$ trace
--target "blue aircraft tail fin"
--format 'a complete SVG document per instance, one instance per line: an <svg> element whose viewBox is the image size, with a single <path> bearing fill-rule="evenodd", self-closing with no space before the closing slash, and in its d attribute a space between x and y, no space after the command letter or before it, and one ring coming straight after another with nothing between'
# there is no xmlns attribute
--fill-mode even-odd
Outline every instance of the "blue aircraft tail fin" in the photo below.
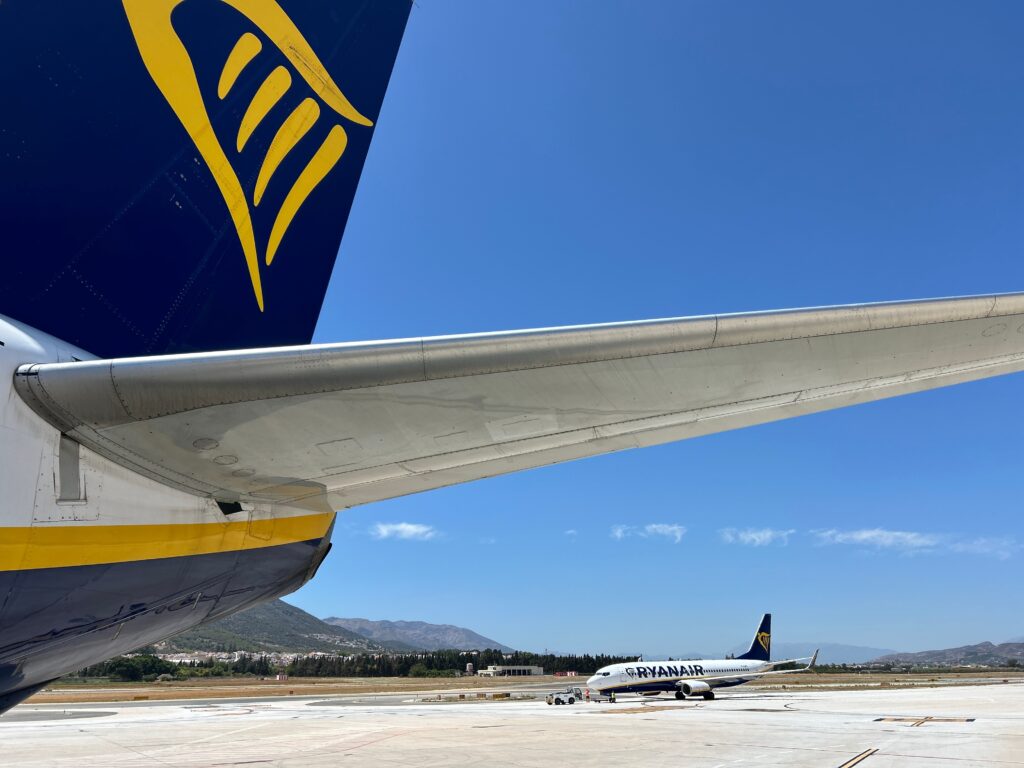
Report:
<svg viewBox="0 0 1024 768"><path fill-rule="evenodd" d="M749 650L745 653L736 657L737 659L764 661L770 661L771 633L771 614L767 613L763 615L757 631L751 643Z"/></svg>
<svg viewBox="0 0 1024 768"><path fill-rule="evenodd" d="M4 126L0 133L0 222L5 272L0 282L0 313L52 334L100 356L109 357L306 343L310 341L410 10L411 0L134 0L57 4L28 0L0 3L0 82L4 96Z"/></svg>

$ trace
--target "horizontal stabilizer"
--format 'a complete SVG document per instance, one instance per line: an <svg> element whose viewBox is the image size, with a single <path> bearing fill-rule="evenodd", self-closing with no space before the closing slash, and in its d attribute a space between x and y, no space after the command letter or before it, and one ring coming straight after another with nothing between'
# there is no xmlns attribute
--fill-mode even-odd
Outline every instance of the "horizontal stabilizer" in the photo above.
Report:
<svg viewBox="0 0 1024 768"><path fill-rule="evenodd" d="M16 378L21 396L62 431L91 448L167 484L220 499L302 503L318 499L341 508L597 454L678 440L1013 372L1024 370L1024 293L964 298L713 316L487 334L22 366Z"/></svg>

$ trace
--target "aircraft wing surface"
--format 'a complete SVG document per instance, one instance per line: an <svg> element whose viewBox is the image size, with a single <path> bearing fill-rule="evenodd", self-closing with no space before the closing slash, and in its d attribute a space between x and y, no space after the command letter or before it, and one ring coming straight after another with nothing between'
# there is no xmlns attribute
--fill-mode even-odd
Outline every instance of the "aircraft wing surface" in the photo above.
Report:
<svg viewBox="0 0 1024 768"><path fill-rule="evenodd" d="M797 669L781 670L773 670L757 672L744 672L727 675L713 676L705 676L683 679L676 682L677 688L687 683L700 682L710 683L712 682L733 681L747 681L770 675L779 675L792 674L809 671L813 666L805 666Z"/></svg>
<svg viewBox="0 0 1024 768"><path fill-rule="evenodd" d="M21 366L16 377L19 392L32 407L72 438L130 468L174 486L222 500L263 501L342 508L510 472L628 448L657 444L1017 371L1024 369L1024 293L976 297L713 316L462 336L293 347Z"/></svg>
<svg viewBox="0 0 1024 768"><path fill-rule="evenodd" d="M710 677L706 676L701 676L690 679L681 679L675 684L680 687L689 682L714 682L742 680L746 681L769 675L783 675L809 671L815 667L820 649L816 649L813 655L809 657L790 659L773 662L773 666L777 666L806 660L807 664L799 668L782 670L772 669L756 672L748 672Z"/></svg>

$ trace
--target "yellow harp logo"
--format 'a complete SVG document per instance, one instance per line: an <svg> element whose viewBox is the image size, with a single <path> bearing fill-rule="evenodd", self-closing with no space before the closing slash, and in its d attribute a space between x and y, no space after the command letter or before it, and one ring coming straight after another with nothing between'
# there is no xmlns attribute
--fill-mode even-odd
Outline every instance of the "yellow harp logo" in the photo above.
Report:
<svg viewBox="0 0 1024 768"><path fill-rule="evenodd" d="M766 652L769 652L770 644L770 633L766 632L759 632L756 637L757 641L762 647Z"/></svg>
<svg viewBox="0 0 1024 768"><path fill-rule="evenodd" d="M211 125L192 60L172 24L171 14L185 0L123 0L123 5L145 67L206 162L225 201L239 239L260 311L264 309L259 253L252 220L253 210L259 206L271 177L289 153L320 118L321 103L346 120L364 126L374 125L347 100L309 45L276 0L219 0L246 17L283 55L288 66L277 66L258 88L240 123L235 149L240 154L256 128L292 86L294 72L313 91L288 116L275 134L260 168L250 202L234 168ZM341 124L336 123L295 181L276 213L264 253L264 262L269 267L292 220L308 196L338 162L347 147L348 137ZM247 65L262 51L263 43L258 36L248 31L240 36L223 65L217 88L218 98L225 99Z"/></svg>

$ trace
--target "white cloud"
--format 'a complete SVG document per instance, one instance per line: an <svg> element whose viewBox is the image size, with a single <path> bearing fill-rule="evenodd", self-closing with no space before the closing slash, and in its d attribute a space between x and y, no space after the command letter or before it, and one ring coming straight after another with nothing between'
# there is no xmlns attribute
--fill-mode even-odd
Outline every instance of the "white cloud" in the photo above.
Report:
<svg viewBox="0 0 1024 768"><path fill-rule="evenodd" d="M688 530L680 524L652 523L642 527L619 525L612 526L610 533L611 538L620 541L627 537L636 536L647 538L655 536L660 536L673 539L675 543L679 543Z"/></svg>
<svg viewBox="0 0 1024 768"><path fill-rule="evenodd" d="M667 524L659 523L657 524L649 524L644 527L643 536L662 536L674 539L674 543L679 543L688 530L683 526L676 524Z"/></svg>
<svg viewBox="0 0 1024 768"><path fill-rule="evenodd" d="M568 536L573 537L577 536L578 533L576 529L569 529L564 531L564 535Z"/></svg>
<svg viewBox="0 0 1024 768"><path fill-rule="evenodd" d="M1008 559L1015 552L1020 549L1020 544L1012 537L981 537L973 539L969 539L953 542L950 546L950 550L959 553L982 555L995 557L1002 560Z"/></svg>
<svg viewBox="0 0 1024 768"><path fill-rule="evenodd" d="M631 526L623 525L616 525L611 528L610 537L616 540L620 540L632 534L635 529Z"/></svg>
<svg viewBox="0 0 1024 768"><path fill-rule="evenodd" d="M722 540L727 543L737 543L749 546L763 546L778 543L784 546L788 544L789 536L795 533L795 529L775 529L767 528L759 529L749 528L743 529L727 528L719 531Z"/></svg>
<svg viewBox="0 0 1024 768"><path fill-rule="evenodd" d="M814 531L821 544L847 544L884 549L897 549L905 551L921 551L937 548L942 542L942 537L935 534L874 528L846 531L832 529Z"/></svg>
<svg viewBox="0 0 1024 768"><path fill-rule="evenodd" d="M905 553L932 553L937 552L980 555L1005 560L1021 549L1021 545L1013 536L995 536L965 537L960 535L877 529L842 531L834 529L813 531L821 544L843 544L901 551Z"/></svg>
<svg viewBox="0 0 1024 768"><path fill-rule="evenodd" d="M437 531L432 526L402 522L404 523L378 523L371 529L371 533L375 538L382 539L425 540L433 539L437 535Z"/></svg>

